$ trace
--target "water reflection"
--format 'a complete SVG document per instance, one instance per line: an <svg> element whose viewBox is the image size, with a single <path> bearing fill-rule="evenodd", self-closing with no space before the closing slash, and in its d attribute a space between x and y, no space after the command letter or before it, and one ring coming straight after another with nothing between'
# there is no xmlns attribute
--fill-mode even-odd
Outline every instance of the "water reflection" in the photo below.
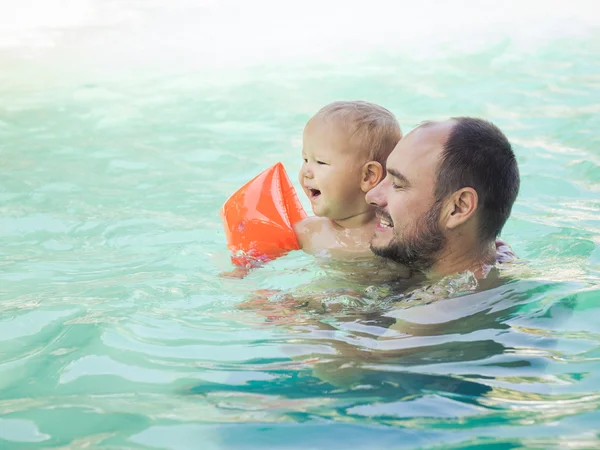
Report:
<svg viewBox="0 0 600 450"><path fill-rule="evenodd" d="M244 313L264 318L263 326L276 328L276 341L289 358L259 359L227 366L231 378L236 371L257 370L270 376L268 380L253 380L240 384L203 383L193 387L188 393L202 396L217 406L241 410L276 409L284 417L295 420L308 415L343 421L365 420L385 423L427 421L431 424L450 423L459 428L465 426L464 417L494 417L506 421L530 420L569 415L598 407L598 398L569 390L579 383L578 377L565 374L561 358L569 357L571 336L554 334L546 329L558 330L567 324L577 308L577 295L559 296L563 292L586 289L586 284L557 282L532 278L520 280L507 278L495 288L461 295L454 282L455 297L437 300L412 298L383 302L374 308L372 295L364 295L362 308L342 302L344 306L335 312L307 308L307 303L294 307L293 299L279 293L262 302L244 305ZM598 349L598 337L584 335L585 347ZM561 407L562 401L571 405L567 410Z"/></svg>

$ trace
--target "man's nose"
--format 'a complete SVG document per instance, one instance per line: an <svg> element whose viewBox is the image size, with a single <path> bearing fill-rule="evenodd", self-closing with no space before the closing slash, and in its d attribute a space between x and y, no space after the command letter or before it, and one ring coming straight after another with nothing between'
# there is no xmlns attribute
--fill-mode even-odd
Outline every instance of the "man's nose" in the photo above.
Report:
<svg viewBox="0 0 600 450"><path fill-rule="evenodd" d="M365 197L366 201L373 206L384 207L387 205L385 194L385 187L386 181L384 180L369 191L367 193Z"/></svg>

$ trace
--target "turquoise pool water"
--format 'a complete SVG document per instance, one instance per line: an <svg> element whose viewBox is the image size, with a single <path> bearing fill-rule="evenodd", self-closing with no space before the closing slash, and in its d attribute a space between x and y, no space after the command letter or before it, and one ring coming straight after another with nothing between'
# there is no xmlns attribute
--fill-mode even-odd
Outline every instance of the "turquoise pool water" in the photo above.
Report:
<svg viewBox="0 0 600 450"><path fill-rule="evenodd" d="M0 38L0 448L338 449L461 448L491 445L503 448L599 447L600 435L600 34L580 8L578 20L560 21L573 11L547 9L542 22L532 10L521 16L483 1L495 15L473 22L474 12L439 10L431 23L425 10L415 12L398 28L393 14L373 24L379 10L365 12L364 40L353 25L363 14L343 7L332 24L301 9L286 12L267 1L231 11L208 1L198 6L181 0L168 7L159 2L39 2L37 15L15 9ZM217 209L236 188L269 165L282 160L293 178L300 163L300 136L305 121L320 107L335 99L367 99L392 109L406 132L423 120L475 114L497 122L514 144L522 173L522 191L503 236L526 263L513 270L515 280L495 290L419 305L386 299L384 288L358 281L297 251L239 280L218 277L230 265ZM337 288L351 286L362 300L327 314L293 307L284 294L318 297L328 287L329 302L346 304ZM272 293L270 302L240 309L239 305Z"/></svg>

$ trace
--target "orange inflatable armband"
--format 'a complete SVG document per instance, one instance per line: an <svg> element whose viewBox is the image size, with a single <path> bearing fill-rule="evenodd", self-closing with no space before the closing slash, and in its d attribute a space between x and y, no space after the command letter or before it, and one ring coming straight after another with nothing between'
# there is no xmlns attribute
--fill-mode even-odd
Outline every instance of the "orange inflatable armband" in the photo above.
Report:
<svg viewBox="0 0 600 450"><path fill-rule="evenodd" d="M221 214L228 244L228 248L232 251L232 261L236 266L249 267L274 259L292 250L301 249L293 228L295 223L307 217L294 188L281 163L277 163L263 172L243 186L226 201L221 210Z"/></svg>

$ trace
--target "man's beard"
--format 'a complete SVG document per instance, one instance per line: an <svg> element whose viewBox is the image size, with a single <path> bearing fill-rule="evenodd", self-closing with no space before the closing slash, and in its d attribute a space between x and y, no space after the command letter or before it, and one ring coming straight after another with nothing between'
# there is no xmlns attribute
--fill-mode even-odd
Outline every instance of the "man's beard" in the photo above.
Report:
<svg viewBox="0 0 600 450"><path fill-rule="evenodd" d="M438 253L445 245L446 239L439 226L439 222L442 206L442 202L436 202L429 211L419 218L415 226L416 232L399 237L395 232L391 241L387 246L381 247L375 247L372 243L370 249L377 255L394 261L415 270L424 271L430 269L436 261L436 257ZM377 213L392 222L391 217L380 208Z"/></svg>

